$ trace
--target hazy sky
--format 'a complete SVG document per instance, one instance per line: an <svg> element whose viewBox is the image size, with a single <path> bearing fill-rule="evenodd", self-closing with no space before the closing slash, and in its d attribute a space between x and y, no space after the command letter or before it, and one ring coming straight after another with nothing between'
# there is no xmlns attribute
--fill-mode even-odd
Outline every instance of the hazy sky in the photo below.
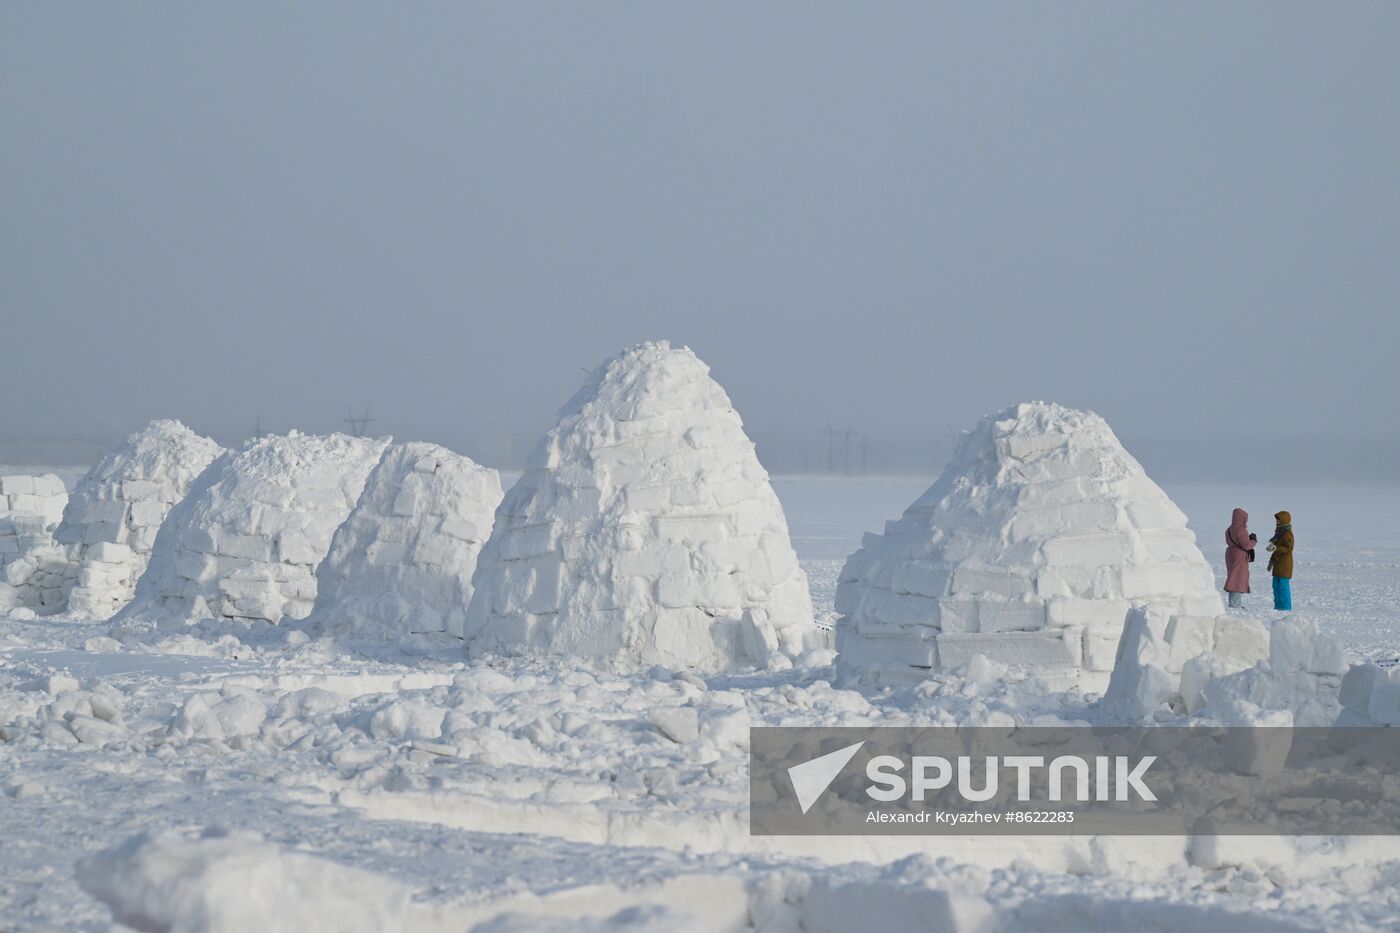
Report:
<svg viewBox="0 0 1400 933"><path fill-rule="evenodd" d="M152 417L175 416L227 443L263 427L336 430L347 404L372 406L377 431L440 441L487 460L512 460L547 426L589 368L626 345L657 336L692 345L729 391L769 462L781 468L825 467L824 424L855 422L877 463L925 471L924 453L986 412L1032 397L1101 411L1124 437L1177 470L1327 462L1326 449L1394 478L1400 431L1400 3L1015 4L831 3L76 4L7 2L0 20L0 463L43 441L118 438Z"/></svg>

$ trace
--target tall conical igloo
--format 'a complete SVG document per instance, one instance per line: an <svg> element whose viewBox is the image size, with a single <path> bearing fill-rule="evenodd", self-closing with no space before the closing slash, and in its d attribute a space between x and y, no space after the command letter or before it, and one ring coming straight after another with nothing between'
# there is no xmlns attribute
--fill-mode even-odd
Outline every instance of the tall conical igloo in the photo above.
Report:
<svg viewBox="0 0 1400 933"><path fill-rule="evenodd" d="M341 435L306 435L294 431L287 435L261 437L221 456L195 481L186 497L172 509L156 537L149 565L137 585L134 598L116 618L192 622L209 617L276 623L284 617L303 618L311 611L316 595L315 570L328 551L335 530L349 514L388 441Z"/></svg>
<svg viewBox="0 0 1400 933"><path fill-rule="evenodd" d="M1140 601L1170 614L1213 617L1224 611L1211 570L1186 526L1186 517L1125 449L1100 415L1035 401L987 417L962 437L949 465L933 486L880 534L868 534L842 570L836 598L838 662L843 673L896 681L959 665L975 654L1021 666L1108 676L1130 603Z"/></svg>
<svg viewBox="0 0 1400 933"><path fill-rule="evenodd" d="M434 636L462 637L478 553L488 537L503 493L497 472L442 447L427 442L388 446L369 477L359 500L345 522L336 530L328 555L318 568L315 607L305 624L309 630L347 642L410 647Z"/></svg>
<svg viewBox="0 0 1400 933"><path fill-rule="evenodd" d="M632 669L656 665L712 670L765 661L779 647L797 647L814 631L808 583L791 546L782 508L728 397L693 352L658 341L630 349L595 369L533 452L526 471L498 508L491 537L479 557L465 635L472 655L521 651L584 658Z"/></svg>

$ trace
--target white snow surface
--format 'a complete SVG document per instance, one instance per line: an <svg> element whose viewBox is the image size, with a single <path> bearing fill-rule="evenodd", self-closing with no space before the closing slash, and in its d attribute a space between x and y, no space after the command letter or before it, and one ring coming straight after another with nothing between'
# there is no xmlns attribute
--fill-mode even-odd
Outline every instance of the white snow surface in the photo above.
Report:
<svg viewBox="0 0 1400 933"><path fill-rule="evenodd" d="M1003 662L1099 676L1085 681L1097 685L1111 668L1126 615L1132 601L1186 615L1216 616L1225 609L1184 514L1123 447L1100 415L1032 401L989 416L962 436L949 464L937 481L880 534L867 534L842 571L836 597L838 647L842 671L875 682L921 679L928 670L957 668L978 653Z"/></svg>
<svg viewBox="0 0 1400 933"><path fill-rule="evenodd" d="M466 634L469 651L476 656L525 652L595 660L635 671L656 664L710 671L765 663L781 649L794 652L816 634L807 582L791 544L782 507L726 393L692 351L656 341L629 349L595 369L532 453L526 471L500 504L491 537L479 557Z"/></svg>
<svg viewBox="0 0 1400 933"><path fill-rule="evenodd" d="M139 580L133 600L117 617L124 622L188 623L211 618L277 623L284 617L302 619L312 610L317 590L315 570L330 548L333 534L357 502L366 479L389 442L341 435L308 435L293 431L287 435L270 435L250 441L240 449L224 453L205 470L160 528L146 572Z"/></svg>
<svg viewBox="0 0 1400 933"><path fill-rule="evenodd" d="M748 837L746 738L750 724L1091 724L1102 721L1092 696L1056 691L1040 676L979 660L958 672L933 672L918 687L864 692L836 687L831 651L800 652L790 668L708 674L683 671L611 672L571 658L369 660L285 626L222 624L153 631L63 614L44 618L0 614L0 894L0 930L101 930L144 909L165 929L218 929L200 920L235 908L218 894L274 864L292 883L268 883L288 917L340 890L336 870L299 870L302 857L367 872L410 891L401 924L413 930L811 930L932 928L954 930L1369 930L1393 927L1400 910L1400 841L1390 837L906 837ZM1392 491L1172 489L1200 528L1225 528L1232 506L1293 509L1298 540L1294 617L1284 638L1270 640L1268 664L1209 681L1226 685L1218 712L1276 705L1284 688L1306 676L1320 697L1337 666L1318 634L1339 640L1349 655L1382 663L1347 670L1342 709L1391 714L1391 663L1400 653L1400 600L1395 599L1400 501ZM927 481L778 479L795 545L812 580L820 617L829 620L837 572L864 528L901 508ZM1285 616L1254 595L1248 610L1275 634ZM89 864L127 880L104 888ZM1161 705L1158 722L1182 721ZM365 893L393 889L365 881Z"/></svg>
<svg viewBox="0 0 1400 933"><path fill-rule="evenodd" d="M459 652L478 553L489 536L502 491L498 473L442 447L424 442L388 446L369 476L355 508L335 532L328 554L317 570L317 592L314 611L306 620L306 630L354 644L407 648L433 636L448 635Z"/></svg>

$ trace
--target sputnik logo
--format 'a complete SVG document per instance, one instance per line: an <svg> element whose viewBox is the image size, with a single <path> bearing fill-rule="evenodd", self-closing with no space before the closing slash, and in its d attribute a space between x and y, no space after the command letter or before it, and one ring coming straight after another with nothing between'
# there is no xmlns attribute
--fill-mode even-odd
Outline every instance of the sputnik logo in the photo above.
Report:
<svg viewBox="0 0 1400 933"><path fill-rule="evenodd" d="M803 814L807 813L864 744L864 740L851 745L791 767L787 770Z"/></svg>

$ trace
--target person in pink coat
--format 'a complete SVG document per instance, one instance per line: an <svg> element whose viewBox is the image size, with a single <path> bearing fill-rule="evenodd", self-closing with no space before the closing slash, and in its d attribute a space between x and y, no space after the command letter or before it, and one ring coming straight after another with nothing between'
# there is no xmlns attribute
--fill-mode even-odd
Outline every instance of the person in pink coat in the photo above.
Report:
<svg viewBox="0 0 1400 933"><path fill-rule="evenodd" d="M1233 608L1242 608L1242 595L1250 592L1249 579L1249 564L1253 557L1252 551L1257 541L1257 535L1250 533L1247 526L1248 514L1242 508L1234 508L1231 523L1225 534L1227 547L1225 561L1227 575L1224 589L1229 595L1229 605Z"/></svg>

